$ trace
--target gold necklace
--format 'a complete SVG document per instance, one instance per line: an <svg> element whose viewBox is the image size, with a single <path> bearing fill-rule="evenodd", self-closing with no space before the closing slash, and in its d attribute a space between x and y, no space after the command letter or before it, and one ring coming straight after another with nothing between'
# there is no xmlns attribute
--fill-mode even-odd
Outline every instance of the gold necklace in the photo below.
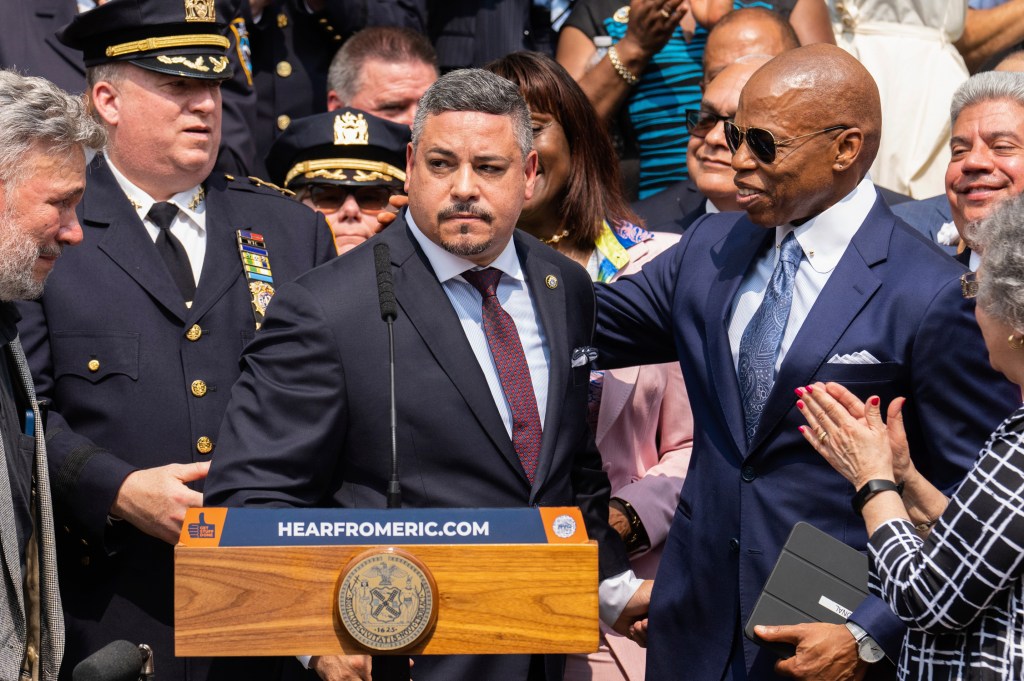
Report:
<svg viewBox="0 0 1024 681"><path fill-rule="evenodd" d="M542 239L542 243L549 245L553 245L558 243L564 238L568 237L570 233L567 228L560 233L553 236L547 239Z"/></svg>

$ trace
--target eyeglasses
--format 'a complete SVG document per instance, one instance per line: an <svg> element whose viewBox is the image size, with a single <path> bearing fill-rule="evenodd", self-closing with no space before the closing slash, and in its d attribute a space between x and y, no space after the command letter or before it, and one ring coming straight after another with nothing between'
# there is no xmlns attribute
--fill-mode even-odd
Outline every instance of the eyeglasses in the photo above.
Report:
<svg viewBox="0 0 1024 681"><path fill-rule="evenodd" d="M821 130L782 140L776 140L774 135L766 129L753 127L747 128L741 128L730 121L725 121L724 128L727 146L734 155L745 140L749 150L753 156L763 163L770 164L776 160L777 147L786 146L797 140L833 131L849 129L849 126L838 125Z"/></svg>
<svg viewBox="0 0 1024 681"><path fill-rule="evenodd" d="M309 185L301 198L309 199L313 206L326 213L337 212L345 202L349 195L353 196L361 211L367 214L374 214L387 209L389 205L389 198L398 190L385 186L354 187L339 185Z"/></svg>
<svg viewBox="0 0 1024 681"><path fill-rule="evenodd" d="M979 290L980 283L976 272L968 272L961 275L960 280L963 299L972 299L976 297Z"/></svg>
<svg viewBox="0 0 1024 681"><path fill-rule="evenodd" d="M731 122L733 116L723 116L704 110L685 110L686 128L691 135L701 137L705 137L720 121Z"/></svg>

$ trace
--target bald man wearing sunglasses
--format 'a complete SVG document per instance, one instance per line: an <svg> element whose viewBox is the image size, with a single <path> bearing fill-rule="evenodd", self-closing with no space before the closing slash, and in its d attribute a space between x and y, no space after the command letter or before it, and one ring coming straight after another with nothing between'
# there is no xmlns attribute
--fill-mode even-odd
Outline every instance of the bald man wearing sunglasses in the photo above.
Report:
<svg viewBox="0 0 1024 681"><path fill-rule="evenodd" d="M770 679L780 675L819 679L891 678L905 627L878 597L847 605L852 611L845 624L808 624L770 629L763 638L792 645L797 654L785 660L744 637L742 630L794 523L804 521L863 551L867 539L851 506L851 490L801 437L794 389L819 381L841 382L861 398L907 396L903 416L915 462L937 486L950 490L959 483L1000 412L1019 402L1019 395L989 368L971 301L961 298L959 276L965 270L893 215L866 176L879 146L881 114L878 91L870 75L854 58L835 46L813 45L783 53L756 71L743 89L734 119L723 124L726 143L733 152L737 203L745 212L706 215L692 224L678 245L647 265L642 272L599 288L597 339L600 369L679 360L698 425L691 463L655 583L648 620L648 679Z"/></svg>

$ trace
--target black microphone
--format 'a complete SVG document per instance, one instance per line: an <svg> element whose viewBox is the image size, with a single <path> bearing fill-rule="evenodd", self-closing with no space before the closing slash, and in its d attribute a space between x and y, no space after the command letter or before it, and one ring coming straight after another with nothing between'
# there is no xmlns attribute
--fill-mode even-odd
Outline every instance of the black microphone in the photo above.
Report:
<svg viewBox="0 0 1024 681"><path fill-rule="evenodd" d="M395 394L395 349L393 324L397 317L397 305L393 289L393 276L391 266L389 246L385 243L377 243L374 247L374 260L378 289L381 318L387 323L389 340L390 417L392 454L391 459L391 472L387 490L387 508L401 508L401 492L398 469L397 446L397 414ZM406 681L410 679L409 660L404 656L373 656L373 677L390 681Z"/></svg>
<svg viewBox="0 0 1024 681"><path fill-rule="evenodd" d="M138 681L144 673L144 667L149 663L145 678L152 679L151 651L148 646L137 645L125 640L116 640L91 655L75 666L72 676L73 681Z"/></svg>
<svg viewBox="0 0 1024 681"><path fill-rule="evenodd" d="M387 323L389 342L390 406L391 443L392 447L391 466L391 473L387 489L387 508L401 508L401 492L398 469L397 440L397 414L395 392L395 349L393 324L397 316L397 306L394 294L389 245L385 243L377 243L374 247L374 259L378 289L381 318Z"/></svg>
<svg viewBox="0 0 1024 681"><path fill-rule="evenodd" d="M374 246L374 261L376 273L381 318L385 321L394 321L397 317L397 307L393 289L393 278L390 260L390 250L387 243L379 243Z"/></svg>

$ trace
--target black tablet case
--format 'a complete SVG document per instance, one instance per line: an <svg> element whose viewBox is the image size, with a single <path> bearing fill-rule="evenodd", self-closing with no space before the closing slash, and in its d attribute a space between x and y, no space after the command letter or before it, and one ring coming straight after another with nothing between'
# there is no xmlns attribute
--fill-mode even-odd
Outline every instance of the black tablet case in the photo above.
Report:
<svg viewBox="0 0 1024 681"><path fill-rule="evenodd" d="M782 658L791 657L795 651L793 645L768 643L758 638L753 631L755 625L786 625L813 622L840 624L845 623L848 615L867 597L868 561L867 556L807 523L801 522L795 525L764 588L744 629L744 633L750 640L775 652ZM848 611L842 615L836 609Z"/></svg>

